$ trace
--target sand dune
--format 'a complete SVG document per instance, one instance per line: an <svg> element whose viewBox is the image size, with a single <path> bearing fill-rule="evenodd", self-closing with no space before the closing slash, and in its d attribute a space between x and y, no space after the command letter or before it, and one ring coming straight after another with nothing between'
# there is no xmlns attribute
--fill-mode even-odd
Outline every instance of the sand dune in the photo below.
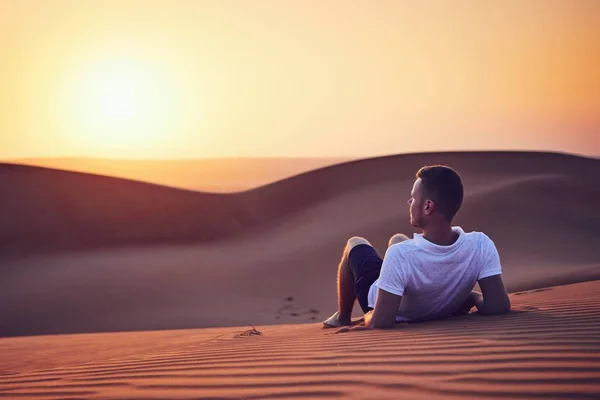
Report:
<svg viewBox="0 0 600 400"><path fill-rule="evenodd" d="M260 186L301 173L326 166L340 163L349 160L345 158L319 158L313 157L299 158L281 157L263 158L240 158L231 158L166 160L122 160L91 158L48 158L15 160L11 163L110 176L129 179L191 190L215 192L232 192L246 190Z"/></svg>
<svg viewBox="0 0 600 400"><path fill-rule="evenodd" d="M593 206L598 198L600 178L600 160L552 153L483 152L479 153L436 153L393 156L350 162L309 172L252 190L230 194L199 193L115 178L19 165L0 164L0 179L7 189L0 194L0 217L4 223L0 228L0 255L15 254L30 254L50 251L123 246L134 244L193 243L224 238L246 233L257 228L270 228L325 203L356 198L355 194L373 196L367 204L378 204L368 208L371 221L389 217L378 214L380 202L393 205L395 229L410 230L402 208L417 168L428 163L442 163L454 166L462 173L467 187L467 201L487 192L493 199L492 204L474 200L478 204L503 213L511 213L513 222L522 217L533 221L542 212L560 209L560 213L587 230L594 227L599 216ZM486 215L482 228L493 228L499 220L507 221L494 215ZM458 217L468 221L475 213L466 206ZM570 195L571 191L589 200L583 203ZM357 210L348 207L346 217L355 216ZM524 199L530 205L526 210L512 206L526 205ZM340 202L336 208L345 209L345 204Z"/></svg>
<svg viewBox="0 0 600 400"><path fill-rule="evenodd" d="M324 317L335 308L335 268L347 237L364 234L383 254L388 237L399 230L410 234L405 203L416 169L425 164L442 163L456 167L463 176L467 190L465 204L455 222L468 230L480 230L489 234L499 248L509 291L516 291L600 278L599 222L600 182L600 160L558 154L500 153L442 153L405 155L358 161L317 170L252 190L233 194L198 193L118 179L20 166L0 166L0 178L8 189L0 193L2 269L0 273L0 336L210 327L255 324L309 323Z"/></svg>
<svg viewBox="0 0 600 400"><path fill-rule="evenodd" d="M533 399L598 399L600 395L600 281L511 294L514 312L506 315L491 317L471 315L424 323L399 325L395 330L335 334L335 330L324 330L317 324L265 326L258 327L262 335L240 337L239 333L248 327L131 333L64 335L0 339L0 398L71 399L243 398L248 399L283 398L400 398L418 399L457 398Z"/></svg>

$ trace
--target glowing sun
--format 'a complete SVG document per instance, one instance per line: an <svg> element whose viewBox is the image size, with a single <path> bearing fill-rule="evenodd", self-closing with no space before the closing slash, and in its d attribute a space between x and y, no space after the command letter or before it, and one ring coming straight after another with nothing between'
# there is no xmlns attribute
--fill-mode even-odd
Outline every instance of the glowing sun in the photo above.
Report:
<svg viewBox="0 0 600 400"><path fill-rule="evenodd" d="M87 148L93 148L95 153L112 156L127 156L151 149L159 149L164 142L177 117L176 105L180 96L175 80L156 63L123 57L91 62L79 67L77 72L68 80L67 99L68 109L66 123L71 136Z"/></svg>

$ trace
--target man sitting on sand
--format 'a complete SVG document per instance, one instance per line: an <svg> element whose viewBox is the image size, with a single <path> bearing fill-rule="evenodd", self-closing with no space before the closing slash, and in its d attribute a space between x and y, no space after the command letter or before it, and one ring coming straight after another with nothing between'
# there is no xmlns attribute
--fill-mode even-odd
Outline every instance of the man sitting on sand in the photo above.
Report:
<svg viewBox="0 0 600 400"><path fill-rule="evenodd" d="M423 234L417 234L411 239L400 233L392 236L383 260L367 240L360 237L353 237L348 240L338 269L338 311L324 322L324 327L337 327L350 325L353 306L356 299L365 313L364 323L367 328L392 328L395 322L421 321L468 313L474 305L481 315L501 314L510 311L510 301L502 279L501 266L497 250L491 239L482 232L464 232L459 226L452 226L452 220L463 202L463 186L459 174L448 166L427 166L418 170L408 204L411 225L422 230ZM483 293L471 291L477 281Z"/></svg>

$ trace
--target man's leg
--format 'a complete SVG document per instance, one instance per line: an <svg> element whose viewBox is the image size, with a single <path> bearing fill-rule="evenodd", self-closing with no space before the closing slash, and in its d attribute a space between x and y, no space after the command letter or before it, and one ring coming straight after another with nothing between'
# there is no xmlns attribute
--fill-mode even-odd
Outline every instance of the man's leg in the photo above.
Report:
<svg viewBox="0 0 600 400"><path fill-rule="evenodd" d="M388 243L388 247L390 247L395 244L402 242L409 239L407 236L401 233L396 233L398 234L395 234L390 238Z"/></svg>
<svg viewBox="0 0 600 400"><path fill-rule="evenodd" d="M367 240L361 237L352 237L347 242L343 252L341 260L338 267L337 286L338 311L324 322L325 326L337 326L350 325L352 311L356 298L354 291L354 278L349 267L349 255L351 250L358 245L363 244L371 245Z"/></svg>
<svg viewBox="0 0 600 400"><path fill-rule="evenodd" d="M354 278L349 267L349 255L351 250L356 246L362 244L372 245L367 240L361 237L351 237L348 241L345 247L338 269L338 279L337 284L338 292L338 306L339 320L341 324L349 325L351 321L351 317L352 311L356 298L354 291Z"/></svg>

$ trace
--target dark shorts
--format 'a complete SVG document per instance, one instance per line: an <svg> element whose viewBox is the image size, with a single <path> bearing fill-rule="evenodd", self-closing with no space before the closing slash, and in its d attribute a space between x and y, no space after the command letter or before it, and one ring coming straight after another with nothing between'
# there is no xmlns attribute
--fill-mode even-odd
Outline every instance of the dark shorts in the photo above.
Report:
<svg viewBox="0 0 600 400"><path fill-rule="evenodd" d="M370 287L379 277L383 260L372 246L365 244L361 244L352 248L349 254L349 267L352 273L354 280L354 291L362 310L366 313L373 309L368 306L368 295Z"/></svg>

